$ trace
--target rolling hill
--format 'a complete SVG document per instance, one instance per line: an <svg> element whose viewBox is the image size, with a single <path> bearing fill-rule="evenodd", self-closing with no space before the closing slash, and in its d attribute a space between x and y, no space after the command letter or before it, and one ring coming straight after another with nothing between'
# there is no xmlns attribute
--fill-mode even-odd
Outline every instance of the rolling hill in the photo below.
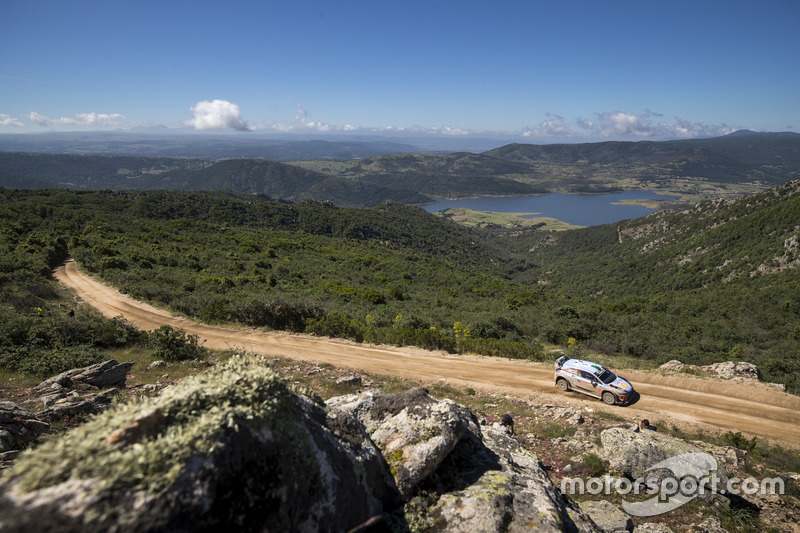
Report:
<svg viewBox="0 0 800 533"><path fill-rule="evenodd" d="M0 186L37 188L42 187L125 190L132 189L228 190L291 200L312 199L332 202L344 206L373 206L390 200L411 204L427 203L434 197L506 196L536 194L554 190L569 192L605 192L624 189L654 189L686 195L689 201L757 191L800 177L800 135L743 132L725 137L662 142L653 141L547 145L512 144L480 154L461 152L449 154L396 154L361 157L358 146L330 145L320 141L284 143L278 156L299 159L290 164L262 159L237 158L217 160L150 157L39 154L0 152ZM218 139L219 145L236 146L237 138ZM300 160L317 155L325 159ZM208 157L215 153L210 144ZM347 159L334 159L336 153Z"/></svg>
<svg viewBox="0 0 800 533"><path fill-rule="evenodd" d="M342 208L326 202L307 201L291 204L227 192L154 191L2 191L0 290L23 311L44 292L35 281L19 281L48 272L53 262L69 255L127 293L206 321L228 321L383 342L522 357L540 357L539 344L573 345L575 353L621 355L652 365L675 359L699 365L738 359L759 364L766 379L786 384L792 391L800 387L800 246L800 181L795 180L756 195L699 204L683 211L665 211L621 223L560 232L516 228L468 229L417 208L395 203L368 208Z"/></svg>

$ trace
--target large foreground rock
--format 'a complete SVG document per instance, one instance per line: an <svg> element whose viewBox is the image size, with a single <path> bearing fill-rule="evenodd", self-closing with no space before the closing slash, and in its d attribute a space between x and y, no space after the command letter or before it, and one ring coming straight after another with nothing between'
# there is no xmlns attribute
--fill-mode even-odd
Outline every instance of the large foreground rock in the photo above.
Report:
<svg viewBox="0 0 800 533"><path fill-rule="evenodd" d="M575 503L560 494L551 481L538 458L501 430L470 425L468 433L424 487L428 492L438 496L434 504L426 509L411 504L406 506L406 519L416 529L457 533L462 532L539 532L562 531L598 532L602 531Z"/></svg>
<svg viewBox="0 0 800 533"><path fill-rule="evenodd" d="M470 421L471 414L451 400L438 400L431 397L425 389L416 389L392 395L379 390L367 391L363 393L329 399L326 405L349 413L359 420L383 454L396 481L398 489L404 498L409 498L421 481L431 475L452 450L463 436Z"/></svg>
<svg viewBox="0 0 800 533"><path fill-rule="evenodd" d="M435 399L423 388L396 394L375 390L330 399L326 404L353 414L364 426L386 458L406 504L392 515L394 528L398 530L447 532L488 532L575 531L600 532L599 528L570 500L561 496L549 478L537 457L526 450L503 430L480 426L472 412L446 399Z"/></svg>
<svg viewBox="0 0 800 533"><path fill-rule="evenodd" d="M158 399L114 407L57 440L50 441L30 453L22 453L0 489L0 528L4 531L195 531L226 527L235 529L279 531L346 531L383 512L383 504L392 505L392 483L381 456L361 426L353 418L340 412L328 412L322 404L291 392L261 358L234 358L224 365L166 390Z"/></svg>

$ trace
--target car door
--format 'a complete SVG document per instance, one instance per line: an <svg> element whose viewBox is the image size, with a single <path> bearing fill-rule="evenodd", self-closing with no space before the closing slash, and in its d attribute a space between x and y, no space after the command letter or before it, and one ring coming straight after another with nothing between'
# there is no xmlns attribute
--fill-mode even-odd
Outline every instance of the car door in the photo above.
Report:
<svg viewBox="0 0 800 533"><path fill-rule="evenodd" d="M583 392L592 396L599 397L601 392L598 386L598 380L593 374L579 369L575 377L575 382L576 388Z"/></svg>

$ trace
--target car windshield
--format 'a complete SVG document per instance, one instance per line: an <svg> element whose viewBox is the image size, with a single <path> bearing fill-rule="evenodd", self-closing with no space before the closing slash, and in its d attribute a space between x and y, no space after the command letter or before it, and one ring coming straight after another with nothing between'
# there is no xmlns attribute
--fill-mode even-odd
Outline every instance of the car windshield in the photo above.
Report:
<svg viewBox="0 0 800 533"><path fill-rule="evenodd" d="M617 376L612 372L607 369L603 369L599 374L598 372L598 377L603 383L608 384L612 383L616 378Z"/></svg>

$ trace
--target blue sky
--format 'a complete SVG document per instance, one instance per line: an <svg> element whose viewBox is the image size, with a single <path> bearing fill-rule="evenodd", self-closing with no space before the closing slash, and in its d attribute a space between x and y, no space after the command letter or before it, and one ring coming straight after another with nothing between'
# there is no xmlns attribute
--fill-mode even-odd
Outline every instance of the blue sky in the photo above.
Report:
<svg viewBox="0 0 800 533"><path fill-rule="evenodd" d="M588 1L305 1L70 1L4 0L0 36L0 133L118 129L160 125L183 130L271 133L330 133L431 134L457 136L500 135L517 137L533 143L680 138L722 134L744 128L765 131L800 130L800 3L795 0Z"/></svg>

